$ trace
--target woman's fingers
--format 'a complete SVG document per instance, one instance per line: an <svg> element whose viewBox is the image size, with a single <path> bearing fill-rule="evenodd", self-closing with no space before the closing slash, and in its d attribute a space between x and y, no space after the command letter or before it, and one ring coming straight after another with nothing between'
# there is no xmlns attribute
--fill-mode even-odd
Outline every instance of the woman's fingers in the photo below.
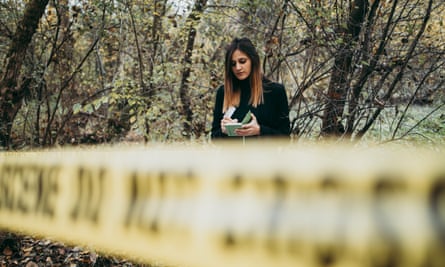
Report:
<svg viewBox="0 0 445 267"><path fill-rule="evenodd" d="M238 134L236 135L244 136L248 136L259 135L260 131L260 127L255 116L252 113L252 118L250 122L249 123L244 125L240 128L235 131Z"/></svg>

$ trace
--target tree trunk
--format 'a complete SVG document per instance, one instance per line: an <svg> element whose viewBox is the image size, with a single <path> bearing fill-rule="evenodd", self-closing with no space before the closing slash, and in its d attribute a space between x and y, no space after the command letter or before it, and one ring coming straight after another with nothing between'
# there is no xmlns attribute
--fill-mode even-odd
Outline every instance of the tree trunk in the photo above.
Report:
<svg viewBox="0 0 445 267"><path fill-rule="evenodd" d="M155 93L155 90L153 82L153 78L155 63L158 52L159 46L161 42L160 40L162 33L162 19L165 15L167 11L167 0L162 0L160 1L156 0L154 4L153 21L151 32L151 40L152 46L151 55L148 62L148 73L149 83L147 91L143 94L147 96L147 103L146 109L149 109L151 105L151 100ZM145 131L145 142L148 142L148 137L150 133L150 126L149 122L147 118L144 119Z"/></svg>
<svg viewBox="0 0 445 267"><path fill-rule="evenodd" d="M19 83L20 73L27 49L38 26L38 23L44 12L48 3L48 0L33 0L26 3L25 11L22 20L18 23L18 27L12 39L7 56L3 65L5 66L4 74L0 82L0 145L1 145L7 148L10 146L11 132L14 119L19 109L20 109L26 88Z"/></svg>
<svg viewBox="0 0 445 267"><path fill-rule="evenodd" d="M197 31L196 30L196 26L200 20L202 14L206 6L207 0L196 0L192 11L187 19L186 25L189 25L188 32L188 38L186 46L185 55L183 59L183 67L181 83L179 91L182 109L181 107L181 113L185 118L184 125L183 125L186 138L190 136L192 129L193 112L191 105L191 98L188 92L189 86L189 79L191 71L192 57L194 43Z"/></svg>
<svg viewBox="0 0 445 267"><path fill-rule="evenodd" d="M167 10L167 0L160 1L155 1L154 5L153 20L153 25L151 31L151 40L152 46L151 55L148 64L148 76L150 80L147 96L151 98L154 94L153 81L153 76L155 64L156 57L158 53L159 46L162 33L162 18L164 17Z"/></svg>
<svg viewBox="0 0 445 267"><path fill-rule="evenodd" d="M327 100L325 104L325 111L322 122L322 135L327 135L340 136L345 132L344 127L341 123L341 120L345 106L347 96L349 89L349 76L351 72L352 54L355 41L357 41L360 33L362 24L365 19L368 7L368 0L354 0L349 16L347 29L340 29L337 33L344 36L344 41L334 59L334 66L332 72L327 94Z"/></svg>
<svg viewBox="0 0 445 267"><path fill-rule="evenodd" d="M363 46L363 53L362 61L367 62L363 67L360 73L358 81L351 89L351 98L348 106L348 115L345 132L347 135L352 136L356 122L356 118L359 113L359 99L366 82L370 76L374 71L376 66L384 52L387 43L386 39L388 35L391 22L398 2L394 2L393 7L388 18L387 23L380 40L377 51L372 56L371 32L374 27L373 25L377 18L377 11L380 5L380 0L375 0L371 5L367 20L365 24Z"/></svg>

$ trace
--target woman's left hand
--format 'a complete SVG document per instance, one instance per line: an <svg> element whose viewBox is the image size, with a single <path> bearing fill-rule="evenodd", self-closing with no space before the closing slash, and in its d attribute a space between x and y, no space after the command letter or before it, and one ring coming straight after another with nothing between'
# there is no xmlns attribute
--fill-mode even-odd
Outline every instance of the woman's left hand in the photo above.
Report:
<svg viewBox="0 0 445 267"><path fill-rule="evenodd" d="M249 136L260 135L260 127L254 114L251 114L252 118L250 122L244 125L240 128L236 129L235 132L238 136Z"/></svg>

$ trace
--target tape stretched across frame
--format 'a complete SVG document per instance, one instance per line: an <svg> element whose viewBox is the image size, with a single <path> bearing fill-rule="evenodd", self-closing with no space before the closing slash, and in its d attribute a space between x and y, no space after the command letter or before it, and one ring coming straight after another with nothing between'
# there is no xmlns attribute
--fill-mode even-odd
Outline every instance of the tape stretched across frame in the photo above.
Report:
<svg viewBox="0 0 445 267"><path fill-rule="evenodd" d="M211 267L283 266L445 266L445 153L411 149L395 150L373 149L362 150L345 147L300 147L272 144L247 146L175 146L116 149L55 151L0 154L0 227L11 231L33 234L91 247L96 250L122 255L139 261L163 263L172 266Z"/></svg>

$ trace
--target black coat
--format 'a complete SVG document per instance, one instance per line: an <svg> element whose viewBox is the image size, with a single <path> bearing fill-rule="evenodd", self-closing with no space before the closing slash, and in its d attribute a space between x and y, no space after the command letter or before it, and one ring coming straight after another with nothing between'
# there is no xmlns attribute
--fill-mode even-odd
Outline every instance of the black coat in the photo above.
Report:
<svg viewBox="0 0 445 267"><path fill-rule="evenodd" d="M285 89L283 85L265 80L263 80L263 90L264 102L256 107L251 106L249 103L251 92L250 87L248 84L241 87L241 94L240 103L231 117L233 119L238 119L240 122L249 110L256 116L258 124L260 125L260 136L289 136L290 132L289 111L288 103ZM222 111L224 98L224 86L220 86L217 90L215 104L213 112L213 119L211 133L211 138L227 137L227 135L221 132L220 122L224 115Z"/></svg>

